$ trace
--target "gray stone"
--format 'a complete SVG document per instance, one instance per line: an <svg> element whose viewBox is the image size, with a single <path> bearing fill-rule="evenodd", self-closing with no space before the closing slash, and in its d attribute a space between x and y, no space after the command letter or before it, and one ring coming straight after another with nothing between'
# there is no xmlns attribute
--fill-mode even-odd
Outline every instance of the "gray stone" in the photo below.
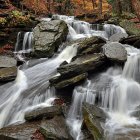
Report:
<svg viewBox="0 0 140 140"><path fill-rule="evenodd" d="M38 128L39 130L40 125L44 122L44 123L48 120L44 120L42 121L30 122L26 122L22 124L14 125L5 127L1 129L0 130L0 140L15 140L13 139L20 140L31 140L32 135Z"/></svg>
<svg viewBox="0 0 140 140"><path fill-rule="evenodd" d="M25 115L25 120L29 121L38 120L44 118L51 118L57 115L61 115L62 114L62 110L61 106L50 106L52 107L39 108L34 110L30 112L26 112Z"/></svg>
<svg viewBox="0 0 140 140"><path fill-rule="evenodd" d="M110 42L112 43L108 43L103 46L103 52L108 59L118 62L125 62L127 59L127 52L123 46L123 45L117 42Z"/></svg>
<svg viewBox="0 0 140 140"><path fill-rule="evenodd" d="M50 79L50 81L51 85L52 85L59 89L59 88L63 88L68 86L71 85L75 85L81 81L86 79L88 74L87 73L88 71L95 70L105 62L105 60L106 60L104 55L100 53L98 54L92 54L84 55L80 56L70 63L68 64L62 65L56 70L61 74Z"/></svg>
<svg viewBox="0 0 140 140"><path fill-rule="evenodd" d="M88 75L87 73L82 73L84 74L81 74L67 78L63 77L63 75L58 76L56 77L52 77L54 78L50 79L50 83L57 89L60 89L71 85L75 85L77 83L86 79Z"/></svg>
<svg viewBox="0 0 140 140"><path fill-rule="evenodd" d="M37 57L48 57L52 56L57 49L58 49L60 44L64 41L65 41L68 33L68 29L67 25L64 21L58 20L54 20L50 21L43 21L36 26L33 31L34 38L35 42L34 49L34 53L33 55Z"/></svg>
<svg viewBox="0 0 140 140"><path fill-rule="evenodd" d="M8 56L0 55L0 68L11 67L16 66L16 62L17 63L15 59L13 58L15 57Z"/></svg>
<svg viewBox="0 0 140 140"><path fill-rule="evenodd" d="M17 75L17 67L9 67L7 68L1 68L0 71L0 82L6 82L11 81L15 79Z"/></svg>
<svg viewBox="0 0 140 140"><path fill-rule="evenodd" d="M103 54L99 53L98 54L94 54L84 55L80 56L70 63L66 65L62 66L61 66L57 69L59 73L63 75L65 74L69 75L72 74L74 74L72 75L81 73L86 72L92 70L94 70L100 66L105 62L105 56Z"/></svg>
<svg viewBox="0 0 140 140"><path fill-rule="evenodd" d="M83 114L84 122L87 128L90 132L91 133L94 140L103 140L104 138L104 131L102 126L105 121L107 117L105 113L104 114L103 110L98 107L94 105L91 105L87 103L84 103L82 108L83 110Z"/></svg>
<svg viewBox="0 0 140 140"><path fill-rule="evenodd" d="M47 121L47 122L42 124L39 130L40 130L40 131L44 136L47 140L49 139L50 140L67 140L69 139L67 131L67 127L65 121L65 119L61 116L56 116L56 117L52 119Z"/></svg>
<svg viewBox="0 0 140 140"><path fill-rule="evenodd" d="M119 42L121 39L129 37L128 36L128 34L124 33L118 33L114 34L108 39L112 42Z"/></svg>

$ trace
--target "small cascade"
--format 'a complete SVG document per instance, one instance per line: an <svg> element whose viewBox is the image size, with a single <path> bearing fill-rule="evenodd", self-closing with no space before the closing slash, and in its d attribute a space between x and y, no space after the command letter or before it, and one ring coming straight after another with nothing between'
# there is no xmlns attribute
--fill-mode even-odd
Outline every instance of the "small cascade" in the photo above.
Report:
<svg viewBox="0 0 140 140"><path fill-rule="evenodd" d="M83 86L78 86L74 89L73 94L73 99L70 109L68 113L67 121L68 127L69 125L70 132L72 136L75 140L82 140L84 136L83 135L81 132L81 128L83 120L82 117L82 103L85 102L86 102L90 104L94 104L95 102L96 93L95 95L94 92L94 85L92 85L91 80L90 82L89 80L85 82Z"/></svg>
<svg viewBox="0 0 140 140"><path fill-rule="evenodd" d="M22 33L24 32L19 32L17 36L17 39L15 47L15 52L14 53L19 60L23 60L25 56L25 54L27 54L33 51L33 46L32 48L33 44L33 33L32 32L28 32Z"/></svg>
<svg viewBox="0 0 140 140"><path fill-rule="evenodd" d="M72 58L76 55L77 51L77 46L73 45L72 46L68 46L59 54L53 58L47 60L41 63L37 64L32 67L26 68L22 70L18 70L18 74L16 79L14 83L12 83L10 87L9 84L0 87L0 95L1 95L0 102L0 113L1 111L0 120L0 127L2 127L13 123L22 122L24 121L24 113L29 110L40 107L50 106L52 102L55 98L55 90L49 86L49 79L57 73L56 69L58 68L61 63L65 61L70 62ZM1 90L2 89L6 89L5 91Z"/></svg>
<svg viewBox="0 0 140 140"><path fill-rule="evenodd" d="M97 24L93 24L93 25L89 23L82 21L76 20L73 16L57 15L53 15L52 19L56 19L63 20L68 24L69 31L68 40L76 40L80 38L82 38L94 36L99 36L107 40L114 34L119 33L125 33L126 35L126 31L122 28L119 26L114 25L110 24L105 24L101 25Z"/></svg>
<svg viewBox="0 0 140 140"><path fill-rule="evenodd" d="M79 86L74 89L73 96L73 101L69 111L67 121L69 128L70 126L71 134L75 140L84 140L81 130L80 126L82 125L82 104L83 102L87 102L91 104L95 104L95 100L98 99L98 103L97 104L109 115L109 119L107 119L105 126L105 130L107 139L110 140L115 140L115 136L123 133L122 129L123 130L125 130L125 134L126 134L131 131L139 131L140 123L137 119L137 118L131 115L134 110L140 105L140 89L139 76L140 72L139 69L140 51L128 45L123 45L125 46L128 53L128 59L125 65L123 70L119 67L113 67L109 68L106 72L103 73L98 75L91 80L89 82L89 80L83 85ZM133 126L131 127L126 127L124 126ZM136 126L136 129L132 128Z"/></svg>

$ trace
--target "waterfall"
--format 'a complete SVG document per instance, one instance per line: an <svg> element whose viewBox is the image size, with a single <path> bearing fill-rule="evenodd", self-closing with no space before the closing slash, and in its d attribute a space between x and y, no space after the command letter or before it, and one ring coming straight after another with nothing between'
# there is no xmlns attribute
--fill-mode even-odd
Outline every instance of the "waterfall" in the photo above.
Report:
<svg viewBox="0 0 140 140"><path fill-rule="evenodd" d="M139 105L140 97L140 81L139 77L140 71L139 65L140 59L140 55L138 49L134 49L132 46L124 45L128 53L128 59L125 65L123 70L119 67L113 67L109 68L106 72L99 74L95 77L88 80L83 84L76 87L73 92L72 102L67 116L67 122L70 132L72 136L75 140L83 140L84 136L81 129L83 120L82 111L82 103L86 102L90 104L95 104L96 99L98 98L98 105L104 109L108 114L109 118L106 122L105 126L108 131L113 133L117 130L121 128L121 131L124 127L124 125L139 125L139 121L131 115L132 111ZM49 79L58 74L57 69L62 62L66 61L70 63L72 59L77 53L77 46L78 45L74 44L63 49L60 53L56 55L52 58L42 61L38 60L38 63L37 63L31 67L26 62L24 67L19 67L17 77L15 81L4 85L0 87L0 96L1 94L0 103L0 127L7 126L7 125L24 121L24 116L25 112L40 107L51 106L55 98L57 98L55 95L55 89L49 86ZM75 40L88 37L95 36L99 36L107 40L114 34L119 33L126 33L124 29L118 26L109 24L105 24L99 25L97 24L93 25L83 21L80 21L71 16L70 17L62 15L54 15L52 19L56 19L63 20L67 23L69 31L67 38L67 41ZM19 32L17 37L17 41L15 47L15 54L19 55L18 57L25 53L28 53L34 50L32 47L33 39L32 32L27 32L25 33ZM51 19L47 19L43 18L42 21L50 21Z"/></svg>
<svg viewBox="0 0 140 140"><path fill-rule="evenodd" d="M85 102L92 104L96 103L95 102L95 98L96 94L95 95L93 90L92 90L94 86L95 85L92 85L91 81L88 80L83 86L79 86L74 89L73 94L73 99L72 104L68 113L67 123L69 127L71 135L72 135L75 140L82 140L83 138L83 134L81 132L82 120L83 122L82 117L82 103Z"/></svg>
<svg viewBox="0 0 140 140"><path fill-rule="evenodd" d="M95 24L93 25L84 21L81 21L76 19L72 16L58 15L53 15L52 19L60 20L64 20L68 25L69 31L68 40L76 40L80 38L84 38L94 36L99 36L107 40L114 34L119 33L125 33L126 35L126 31L122 28L119 26L114 25L110 24L102 24L104 25Z"/></svg>
<svg viewBox="0 0 140 140"><path fill-rule="evenodd" d="M32 52L33 50L33 46L32 48L33 44L33 33L31 32L25 32L24 34L21 32L19 32L17 36L17 39L15 47L15 53L14 51L15 57L19 60L24 61L25 54L28 53Z"/></svg>
<svg viewBox="0 0 140 140"><path fill-rule="evenodd" d="M68 115L67 120L68 125L71 131L71 134L75 140L84 140L83 135L81 131L82 121L82 102L86 102L90 104L95 104L95 101L97 97L98 99L98 105L109 115L109 119L106 120L105 129L106 134L107 132L107 139L110 140L114 140L115 138L114 134L120 134L125 130L126 135L129 131L133 131L136 130L132 127L128 128L124 126L135 126L139 127L140 125L140 121L137 120L137 118L132 116L132 112L136 109L136 107L140 105L140 85L139 76L140 72L139 70L140 66L139 62L140 58L140 51L128 45L124 45L125 46L128 54L128 58L123 69L123 70L119 67L113 67L109 68L106 72L103 73L98 75L92 79L91 80L87 80L86 83L75 88L73 94L73 101L70 108Z"/></svg>
<svg viewBox="0 0 140 140"><path fill-rule="evenodd" d="M0 101L0 113L1 111L0 120L0 127L1 127L14 123L19 122L23 122L24 120L24 113L29 110L39 107L42 107L47 106L52 104L50 103L54 100L55 96L55 91L53 88L49 87L49 79L57 73L56 69L58 68L61 63L65 61L70 62L72 58L76 55L77 51L77 46L73 45L72 46L68 46L57 56L53 58L47 60L32 67L30 67L26 69L18 70L18 74L16 80L12 83L10 87L9 88L9 84L0 87L0 91L1 96ZM2 88L7 89L3 92L1 89L4 89Z"/></svg>

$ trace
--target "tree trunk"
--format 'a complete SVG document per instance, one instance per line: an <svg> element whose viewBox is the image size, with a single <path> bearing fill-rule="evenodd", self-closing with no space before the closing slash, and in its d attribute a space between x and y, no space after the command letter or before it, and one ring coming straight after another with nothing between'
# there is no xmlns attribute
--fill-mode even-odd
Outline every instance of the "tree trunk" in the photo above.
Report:
<svg viewBox="0 0 140 140"><path fill-rule="evenodd" d="M99 13L99 17L103 16L102 15L102 0L99 0L99 6L98 4Z"/></svg>
<svg viewBox="0 0 140 140"><path fill-rule="evenodd" d="M118 16L121 16L122 12L122 8L121 1L120 0L116 0L116 7Z"/></svg>
<svg viewBox="0 0 140 140"><path fill-rule="evenodd" d="M140 20L140 0L131 0L132 4L132 6L139 20Z"/></svg>
<svg viewBox="0 0 140 140"><path fill-rule="evenodd" d="M97 5L96 4L96 0L92 0L93 11L94 9Z"/></svg>

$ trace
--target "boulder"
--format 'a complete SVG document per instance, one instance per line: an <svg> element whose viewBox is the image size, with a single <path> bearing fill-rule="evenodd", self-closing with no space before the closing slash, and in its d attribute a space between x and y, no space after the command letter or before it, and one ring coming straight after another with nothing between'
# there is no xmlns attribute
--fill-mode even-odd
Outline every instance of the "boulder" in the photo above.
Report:
<svg viewBox="0 0 140 140"><path fill-rule="evenodd" d="M16 66L16 61L13 57L9 56L0 55L0 68L11 67Z"/></svg>
<svg viewBox="0 0 140 140"><path fill-rule="evenodd" d="M67 78L64 78L63 75L58 76L56 77L52 77L54 78L50 79L50 83L57 89L59 89L72 85L74 85L79 82L86 79L88 74L86 73L82 73L84 74L81 74Z"/></svg>
<svg viewBox="0 0 140 140"><path fill-rule="evenodd" d="M126 38L121 39L120 42L120 43L125 44L131 45L137 48L140 48L140 36L133 35L131 36L130 36Z"/></svg>
<svg viewBox="0 0 140 140"><path fill-rule="evenodd" d="M110 42L112 43L108 43L103 46L103 52L106 57L110 60L118 62L125 62L127 59L127 52L123 46L123 45L117 42Z"/></svg>
<svg viewBox="0 0 140 140"><path fill-rule="evenodd" d="M75 75L86 72L92 70L94 70L100 66L105 62L105 56L103 54L99 53L98 54L94 54L84 55L80 56L70 63L66 65L61 66L56 70L62 75L68 76L71 75Z"/></svg>
<svg viewBox="0 0 140 140"><path fill-rule="evenodd" d="M34 41L35 45L34 46L34 51L33 56L39 57L51 57L58 48L61 43L66 40L68 32L68 28L66 23L64 21L58 20L53 20L51 21L43 21L36 26L33 31Z"/></svg>
<svg viewBox="0 0 140 140"><path fill-rule="evenodd" d="M87 103L83 103L82 110L83 110L83 114L84 122L87 128L90 132L91 133L94 140L103 140L104 138L104 131L102 127L103 123L105 123L105 121L107 117L103 110L98 107L94 105L91 105Z"/></svg>
<svg viewBox="0 0 140 140"><path fill-rule="evenodd" d="M77 54L80 55L94 53L99 53L101 51L101 47L106 43L105 39L104 39L100 37L92 37L84 39L80 41L79 40L78 46L78 50Z"/></svg>
<svg viewBox="0 0 140 140"><path fill-rule="evenodd" d="M49 107L41 108L36 109L30 112L26 112L25 115L25 120L30 121L37 120L45 118L52 118L57 115L61 115L62 114L62 110L61 106L56 105L58 106L53 106Z"/></svg>
<svg viewBox="0 0 140 140"><path fill-rule="evenodd" d="M95 70L105 62L105 56L103 54L99 53L100 54L93 54L78 56L75 60L68 64L62 65L56 70L61 74L50 79L50 81L51 85L56 86L54 87L58 89L66 87L70 85L74 85L86 79L88 75L87 72L93 70Z"/></svg>
<svg viewBox="0 0 140 140"><path fill-rule="evenodd" d="M119 42L121 39L129 37L128 36L128 34L124 33L115 33L117 34L113 34L109 39L109 41L114 42Z"/></svg>
<svg viewBox="0 0 140 140"><path fill-rule="evenodd" d="M1 68L0 71L0 82L6 82L11 81L15 79L17 75L17 67L10 67L8 68Z"/></svg>
<svg viewBox="0 0 140 140"><path fill-rule="evenodd" d="M1 129L0 130L0 140L31 140L32 135L38 128L39 130L40 125L44 122L44 123L48 120L41 120L43 121L30 122L26 122L22 124L8 126Z"/></svg>
<svg viewBox="0 0 140 140"><path fill-rule="evenodd" d="M67 140L69 139L67 131L67 127L65 121L65 119L61 116L56 116L56 117L52 119L47 121L47 122L42 124L39 130L40 130L40 131L44 136L46 139L53 140Z"/></svg>

